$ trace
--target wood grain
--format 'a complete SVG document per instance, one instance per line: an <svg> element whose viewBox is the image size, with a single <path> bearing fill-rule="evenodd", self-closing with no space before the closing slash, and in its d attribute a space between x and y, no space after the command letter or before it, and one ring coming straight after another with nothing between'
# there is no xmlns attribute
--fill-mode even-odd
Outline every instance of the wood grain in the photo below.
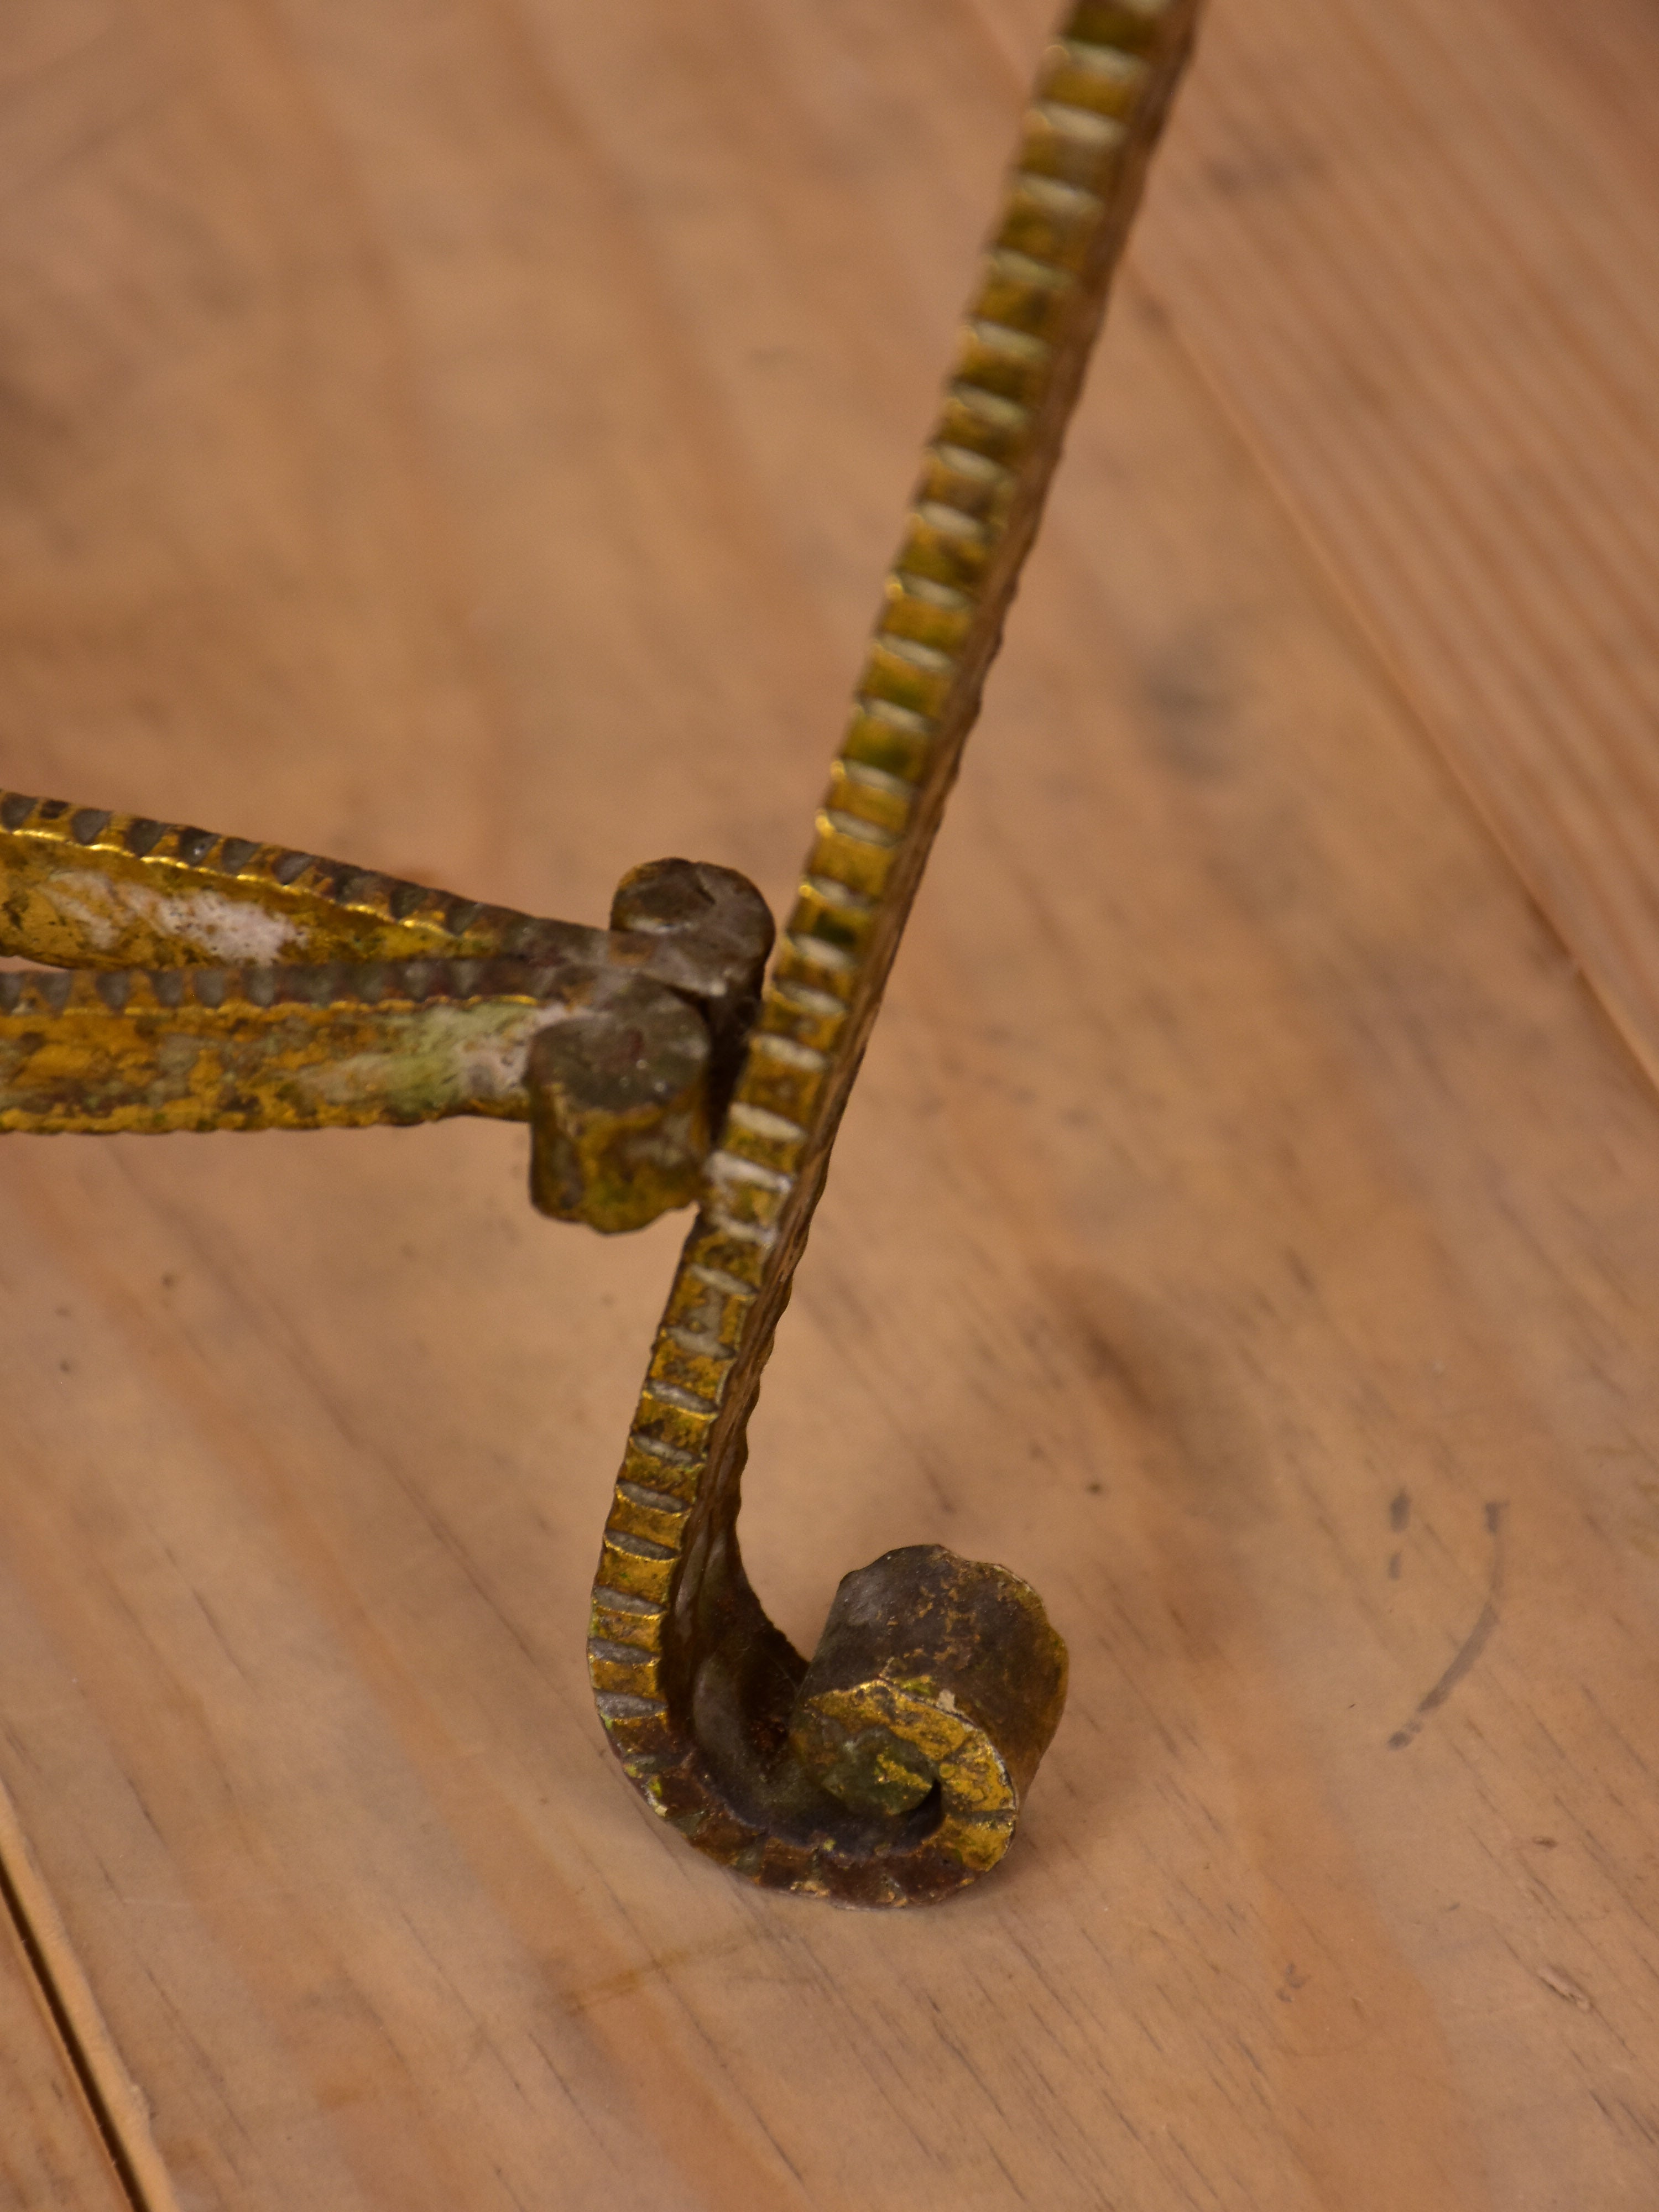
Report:
<svg viewBox="0 0 1659 2212"><path fill-rule="evenodd" d="M611 1768L582 1678L583 1592L677 1226L609 1243L536 1220L510 1128L9 1145L0 1152L0 1339L9 1416L0 1631L0 1769L191 2208L853 2207L1649 2212L1659 2186L1657 1741L1659 1104L1443 768L1428 732L1151 274L1123 294L858 1096L757 1420L744 1550L775 1615L808 1644L839 1573L894 1544L939 1539L1030 1577L1073 1647L1072 1704L1006 1869L956 1905L915 1917L842 1914L752 1893L661 1835ZM0 116L9 507L0 550L15 665L3 781L287 841L581 919L636 860L685 850L787 887L1013 113L1005 28L948 0L606 10L455 0L94 6L37 11L39 50ZM1192 143L1182 110L1147 213L1167 224ZM862 1389L832 1435L822 1425L825 1377L851 1364Z"/></svg>
<svg viewBox="0 0 1659 2212"><path fill-rule="evenodd" d="M1139 245L1148 276L1401 684L1650 1073L1659 1071L1659 647L1651 613L1659 583L1659 233L1650 215L1659 185L1659 18L1633 0L1569 14L1533 0L1480 0L1451 11L1415 0L1381 13L1352 0L1219 0L1183 118L1186 135Z"/></svg>

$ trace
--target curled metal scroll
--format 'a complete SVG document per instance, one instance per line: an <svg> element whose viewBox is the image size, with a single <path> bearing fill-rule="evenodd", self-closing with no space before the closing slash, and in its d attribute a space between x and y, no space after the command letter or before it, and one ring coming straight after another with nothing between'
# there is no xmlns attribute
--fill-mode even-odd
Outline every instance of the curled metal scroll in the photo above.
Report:
<svg viewBox="0 0 1659 2212"><path fill-rule="evenodd" d="M704 1852L762 1884L872 1906L927 1901L955 1891L998 1863L1064 1704L1066 1654L1034 1592L1008 1571L927 1546L894 1552L843 1581L810 1665L769 1620L743 1572L736 1530L748 1421L828 1167L830 1149L1030 543L1153 146L1192 42L1197 0L1083 0L1044 56L1009 180L803 874L658 1334L614 1497L593 1595L589 1655L598 1705L614 1750L650 1806Z"/></svg>

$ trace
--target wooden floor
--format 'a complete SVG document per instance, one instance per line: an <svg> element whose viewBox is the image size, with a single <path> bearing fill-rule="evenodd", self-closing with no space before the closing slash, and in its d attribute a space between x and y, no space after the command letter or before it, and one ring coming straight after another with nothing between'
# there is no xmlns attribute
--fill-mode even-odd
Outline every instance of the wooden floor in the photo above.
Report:
<svg viewBox="0 0 1659 2212"><path fill-rule="evenodd" d="M610 1243L533 1216L513 1127L0 1146L0 1867L33 1954L0 1945L0 2207L158 2212L1652 2212L1659 2198L1659 240L1651 222L1659 27L1641 0L1567 15L1537 0L1218 0L857 1097L757 1426L744 1548L777 1617L810 1644L839 1574L897 1543L939 1540L1028 1575L1073 1646L1072 1702L1006 1867L955 1904L913 1916L848 1914L749 1891L653 1825L611 1763L584 1680L584 1592L678 1224ZM1043 0L13 0L0 52L0 612L8 653L0 783L278 840L537 909L597 921L625 866L672 851L739 866L781 902L799 852L1044 15Z"/></svg>

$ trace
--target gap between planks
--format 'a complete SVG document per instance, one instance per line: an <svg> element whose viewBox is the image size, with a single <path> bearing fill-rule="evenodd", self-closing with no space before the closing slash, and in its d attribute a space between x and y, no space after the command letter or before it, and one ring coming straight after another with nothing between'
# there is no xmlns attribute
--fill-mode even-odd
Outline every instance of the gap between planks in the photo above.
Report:
<svg viewBox="0 0 1659 2212"><path fill-rule="evenodd" d="M153 2139L146 2103L121 2057L71 1945L61 1915L33 1856L10 1796L0 1781L0 1903L15 1929L25 1960L46 2008L69 2068L82 2094L120 2190L135 2212L181 2212L180 2204Z"/></svg>

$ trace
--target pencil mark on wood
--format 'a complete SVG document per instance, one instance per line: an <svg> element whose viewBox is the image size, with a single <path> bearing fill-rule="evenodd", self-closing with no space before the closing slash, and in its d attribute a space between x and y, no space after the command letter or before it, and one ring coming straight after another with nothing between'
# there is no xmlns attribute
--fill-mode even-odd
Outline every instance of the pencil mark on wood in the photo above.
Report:
<svg viewBox="0 0 1659 2212"><path fill-rule="evenodd" d="M1487 1597L1475 1622L1442 1675L1419 1701L1411 1718L1388 1739L1389 1749L1406 1748L1417 1736L1429 1714L1441 1707L1473 1668L1498 1623L1504 1568L1503 1502L1494 1500L1485 1506L1485 1524L1492 1540Z"/></svg>

